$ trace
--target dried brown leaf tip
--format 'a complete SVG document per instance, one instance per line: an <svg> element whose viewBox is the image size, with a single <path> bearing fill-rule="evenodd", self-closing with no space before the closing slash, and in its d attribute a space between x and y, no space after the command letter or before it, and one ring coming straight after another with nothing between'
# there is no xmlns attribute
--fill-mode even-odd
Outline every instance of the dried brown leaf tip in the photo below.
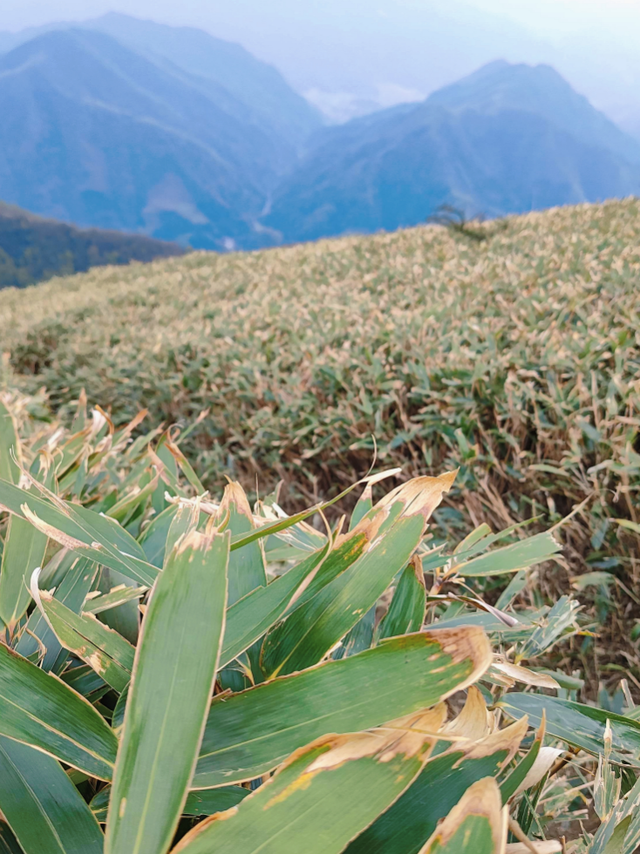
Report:
<svg viewBox="0 0 640 854"><path fill-rule="evenodd" d="M400 502L403 506L399 517L422 515L426 522L441 502L444 494L449 491L458 471L444 474L438 477L422 477L413 479L397 487L380 500L349 533L342 535L335 540L335 547L340 546L346 540L364 534L369 542L373 541L376 537L380 528L388 517L393 506Z"/></svg>
<svg viewBox="0 0 640 854"><path fill-rule="evenodd" d="M488 777L474 783L465 793L462 798L450 812L421 850L419 854L485 854L504 854L507 837L508 812L502 806L500 790L494 778Z"/></svg>
<svg viewBox="0 0 640 854"><path fill-rule="evenodd" d="M501 764L505 765L514 757L528 729L528 720L526 716L515 723L495 732L476 742L471 742L469 747L465 752L465 759L479 759L499 753L505 753L505 758Z"/></svg>
<svg viewBox="0 0 640 854"><path fill-rule="evenodd" d="M233 481L229 481L226 486L224 492L219 508L218 513L220 517L224 517L229 510L233 508L239 513L245 516L253 522L253 514L245 492L240 483Z"/></svg>
<svg viewBox="0 0 640 854"><path fill-rule="evenodd" d="M460 714L452 721L447 724L444 729L448 735L463 739L467 739L472 742L485 738L495 730L495 720L493 716L488 710L482 694L478 688L471 686L468 691L466 702Z"/></svg>
<svg viewBox="0 0 640 854"><path fill-rule="evenodd" d="M389 493L378 503L377 508L389 506L399 501L405 504L401 515L408 516L421 514L427 520L442 501L443 495L451 490L457 474L457 470L445 473L435 478L426 476L413 479L401 485Z"/></svg>
<svg viewBox="0 0 640 854"><path fill-rule="evenodd" d="M313 748L329 747L310 764L305 773L312 773L339 767L346 762L370 757L382 762L390 762L395 756L402 755L408 758L418 756L425 761L439 737L439 732L446 718L446 707L442 703L433 709L422 711L366 732L324 738L314 743ZM300 752L307 752L311 746L307 746ZM293 755L287 764L293 760Z"/></svg>
<svg viewBox="0 0 640 854"><path fill-rule="evenodd" d="M189 550L207 552L211 547L215 537L218 533L217 528L213 527L212 529L202 533L196 530L191 530L178 540L176 547L177 554L180 555Z"/></svg>
<svg viewBox="0 0 640 854"><path fill-rule="evenodd" d="M473 667L467 678L457 684L456 690L461 690L473 684L487 671L493 660L492 649L486 634L481 627L473 626L467 626L458 628L442 629L435 628L424 634L431 640L439 645L443 653L449 656L454 664L470 661L473 663ZM438 653L433 654L438 657Z"/></svg>

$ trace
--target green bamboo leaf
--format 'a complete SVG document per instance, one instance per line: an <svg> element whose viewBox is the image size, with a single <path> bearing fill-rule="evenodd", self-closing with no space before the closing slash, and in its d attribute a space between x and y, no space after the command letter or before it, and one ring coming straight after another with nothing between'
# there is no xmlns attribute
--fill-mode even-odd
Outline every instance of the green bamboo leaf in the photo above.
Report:
<svg viewBox="0 0 640 854"><path fill-rule="evenodd" d="M20 445L15 422L11 413L4 403L0 399L0 479L17 485L20 478L20 469L14 458L20 458Z"/></svg>
<svg viewBox="0 0 640 854"><path fill-rule="evenodd" d="M500 791L494 778L488 777L473 784L467 791L421 850L419 854L503 854L507 833L507 813L502 807Z"/></svg>
<svg viewBox="0 0 640 854"><path fill-rule="evenodd" d="M147 561L154 566L160 569L163 566L168 533L174 518L179 509L177 505L171 504L159 514L153 518L148 526L144 528L139 538L139 542L144 552Z"/></svg>
<svg viewBox="0 0 640 854"><path fill-rule="evenodd" d="M34 590L34 598L63 647L72 652L79 658L94 669L99 676L119 693L122 692L131 679L135 650L131 644L116 632L101 623L92 615L77 615L47 592Z"/></svg>
<svg viewBox="0 0 640 854"><path fill-rule="evenodd" d="M48 540L47 536L38 531L27 521L16 516L11 516L7 530L0 571L0 618L12 633L19 619L24 615L30 603L29 582L33 571L42 564Z"/></svg>
<svg viewBox="0 0 640 854"><path fill-rule="evenodd" d="M351 567L364 552L371 538L366 532L359 529L348 534L342 542L338 541L325 557L316 572L288 609L287 614L301 607L315 597L315 595L332 581Z"/></svg>
<svg viewBox="0 0 640 854"><path fill-rule="evenodd" d="M542 747L543 739L543 732L541 729L538 735L531 747L526 754L501 784L500 786L503 804L506 804L510 798L514 795L525 780L529 772L533 767Z"/></svg>
<svg viewBox="0 0 640 854"><path fill-rule="evenodd" d="M495 777L511 760L518 748L527 728L525 721L491 734L487 724L487 711L481 693L470 687L466 705L459 717L449 726L456 735L464 736L467 740L460 746L443 741L436 745L433 756L413 783L393 805L347 847L346 854L418 854L425 842L435 831L439 822L451 811L472 784L488 776Z"/></svg>
<svg viewBox="0 0 640 854"><path fill-rule="evenodd" d="M612 812L606 820L602 822L595 834L589 848L589 854L637 854L640 843L640 781L639 779L623 799L619 800Z"/></svg>
<svg viewBox="0 0 640 854"><path fill-rule="evenodd" d="M567 596L562 596L553 606L546 616L538 621L537 627L526 639L518 651L516 661L524 660L537 657L548 649L568 630L576 627L576 616L581 607L578 602Z"/></svg>
<svg viewBox="0 0 640 854"><path fill-rule="evenodd" d="M130 682L121 692L113 711L111 724L115 732L120 736L120 732L124 723L124 719L130 686Z"/></svg>
<svg viewBox="0 0 640 854"><path fill-rule="evenodd" d="M34 528L28 521L12 515L9 521L0 570L0 617L11 632L25 613L31 601L29 586L32 572L40 566L44 559L48 540L47 536ZM39 458L34 465L38 470L37 476L43 483L46 488L52 488L55 483L55 474L53 466Z"/></svg>
<svg viewBox="0 0 640 854"><path fill-rule="evenodd" d="M6 481L0 481L0 507L23 519L27 519L42 533L78 554L101 563L143 585L150 586L158 573L158 569L147 562L142 548L134 538L114 520L79 505L66 502L54 496L56 502L39 497Z"/></svg>
<svg viewBox="0 0 640 854"><path fill-rule="evenodd" d="M294 675L280 678L241 693L214 699L208 717L192 788L207 788L254 778L274 768L295 750L326 733L343 733L370 728L434 704L478 678L490 666L491 650L482 630L470 628L420 634L385 641L375 648L339 661L330 661Z"/></svg>
<svg viewBox="0 0 640 854"><path fill-rule="evenodd" d="M263 588L267 586L263 541L252 542L230 554L228 569L228 604L231 606L257 588ZM229 530L232 537L249 533L255 529L252 511L244 491L239 483L229 482L226 487L216 518L219 524L226 522L225 530ZM219 672L218 678L222 689L241 690L251 684L247 676L230 667ZM259 680L259 643L247 650L248 662L255 682Z"/></svg>
<svg viewBox="0 0 640 854"><path fill-rule="evenodd" d="M336 660L358 654L368 649L373 645L376 614L376 606L374 605L358 622L347 634L342 640L339 647L333 652L331 657Z"/></svg>
<svg viewBox="0 0 640 854"><path fill-rule="evenodd" d="M241 548L236 550L230 555L228 571L228 602L230 606L257 588L266 586L267 582L262 547L260 541L254 541ZM244 491L239 483L231 482L226 486L217 517L222 520L228 513L228 522L225 530L229 530L233 539L247 534L255 530L252 511Z"/></svg>
<svg viewBox="0 0 640 854"><path fill-rule="evenodd" d="M455 480L455 471L436 478L415 478L386 495L347 537L347 542L361 533L366 534L368 542L363 553L353 564L324 587L310 600L299 607L267 637L263 646L262 662L264 673L269 677L301 670L319 661L358 621L374 604L412 555L422 539L426 522Z"/></svg>
<svg viewBox="0 0 640 854"><path fill-rule="evenodd" d="M383 536L376 537L358 560L318 592L316 596L298 608L268 636L263 647L262 664L265 674L270 677L301 670L318 662L358 621L374 604L386 589L400 568L406 564L423 536L424 520L420 514L401 519Z"/></svg>
<svg viewBox="0 0 640 854"><path fill-rule="evenodd" d="M547 733L587 752L597 756L604 754L606 725L608 720L611 728L611 759L617 763L625 763L640 767L640 723L630 718L607 711L560 698L537 694L512 692L505 695L498 705L511 717L517 719L528 716L530 724L537 727L541 724L543 713L546 717L546 729Z"/></svg>
<svg viewBox="0 0 640 854"><path fill-rule="evenodd" d="M424 621L426 606L426 593L422 568L422 561L416 557L402 572L388 611L380 624L378 635L381 639L419 631Z"/></svg>
<svg viewBox="0 0 640 854"><path fill-rule="evenodd" d="M250 790L239 786L227 786L214 789L195 791L189 793L183 809L183 815L198 816L209 816L236 806L250 794Z"/></svg>
<svg viewBox="0 0 640 854"><path fill-rule="evenodd" d="M231 551L243 547L252 542L286 530L291 527L305 520L318 512L323 511L338 502L349 494L358 485L357 483L350 486L334 498L299 513L274 522L269 523L257 528L250 533L238 535L231 540Z"/></svg>
<svg viewBox="0 0 640 854"><path fill-rule="evenodd" d="M121 603L101 612L98 619L126 639L133 645L137 644L141 616L138 603L133 597ZM125 575L110 568L102 566L98 577L97 590L103 594L107 594L115 588L125 587L133 591L139 589L137 583Z"/></svg>
<svg viewBox="0 0 640 854"><path fill-rule="evenodd" d="M174 849L174 854L258 854L300 854L338 854L353 837L369 824L399 796L418 774L427 758L433 742L424 732L435 732L442 723L442 708L416 716L415 729L407 722L385 730L339 736L330 736L296 752L276 775L231 811L224 814L224 820L213 817L196 826Z"/></svg>
<svg viewBox="0 0 640 854"><path fill-rule="evenodd" d="M0 737L0 809L25 854L102 854L104 838L98 823L79 792L56 760L23 744Z"/></svg>
<svg viewBox="0 0 640 854"><path fill-rule="evenodd" d="M130 493L125 495L109 508L105 515L118 521L123 524L127 518L131 518L135 512L140 509L144 511L144 505L154 492L159 482L159 475L157 474L141 487L137 487Z"/></svg>
<svg viewBox="0 0 640 854"><path fill-rule="evenodd" d="M106 684L90 666L84 664L78 663L64 671L60 676L63 682L71 687L75 691L88 699L93 704L103 696L110 690L110 686Z"/></svg>
<svg viewBox="0 0 640 854"><path fill-rule="evenodd" d="M144 621L125 713L122 739L114 775L112 803L107 824L106 854L159 854L169 847L187 795L187 788L193 772L209 705L222 641L226 605L229 534L201 534L193 530L175 547L153 589Z"/></svg>
<svg viewBox="0 0 640 854"><path fill-rule="evenodd" d="M54 633L39 609L34 609L16 646L16 650L20 655L27 657L39 653L41 646L47 650L41 664L42 670L60 673L69 655L61 646ZM61 562L62 577L54 592L54 598L76 613L80 612L83 602L95 579L98 566L92 561L78 557L72 553L67 553Z"/></svg>
<svg viewBox="0 0 640 854"><path fill-rule="evenodd" d="M0 734L35 747L84 772L99 779L111 780L117 748L116 737L104 720L91 704L60 680L46 673L0 643Z"/></svg>
<svg viewBox="0 0 640 854"><path fill-rule="evenodd" d="M484 539L491 535L491 528L485 523L482 524L469 533L455 548L453 554L455 555L467 553L475 546L482 543Z"/></svg>
<svg viewBox="0 0 640 854"><path fill-rule="evenodd" d="M353 530L366 514L370 512L373 508L372 487L370 484L366 484L362 494L358 500L351 515L349 526L349 531Z"/></svg>
<svg viewBox="0 0 640 854"><path fill-rule="evenodd" d="M497 774L508 752L504 749L477 759L466 759L463 751L442 754L431 760L406 792L382 815L347 847L346 854L418 854L422 846L435 830L439 821L445 817L473 783L480 779Z"/></svg>
<svg viewBox="0 0 640 854"><path fill-rule="evenodd" d="M541 562L553 559L563 549L551 532L545 532L504 547L486 553L480 556L456 565L456 572L463 577L490 576L514 572Z"/></svg>
<svg viewBox="0 0 640 854"><path fill-rule="evenodd" d="M221 668L227 665L265 634L282 616L298 592L326 555L327 546L302 561L286 573L264 587L259 587L230 607L227 612L224 638L219 667Z"/></svg>

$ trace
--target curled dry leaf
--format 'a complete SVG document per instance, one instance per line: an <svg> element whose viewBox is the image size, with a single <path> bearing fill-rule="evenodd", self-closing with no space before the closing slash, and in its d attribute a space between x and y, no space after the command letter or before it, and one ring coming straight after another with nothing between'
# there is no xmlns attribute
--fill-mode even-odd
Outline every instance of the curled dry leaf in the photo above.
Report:
<svg viewBox="0 0 640 854"><path fill-rule="evenodd" d="M533 686L556 690L561 687L554 678L548 674L533 671L520 665L514 664L497 659L492 665L491 670L495 670L499 673L505 676L514 683L517 682Z"/></svg>
<svg viewBox="0 0 640 854"><path fill-rule="evenodd" d="M550 770L556 761L564 752L563 750L550 747L542 747L539 752L537 758L521 784L516 790L513 797L517 796L528 789L538 784Z"/></svg>
<svg viewBox="0 0 640 854"><path fill-rule="evenodd" d="M445 725L443 729L449 735L472 741L478 741L488 736L494 731L496 724L493 714L489 712L481 692L474 686L470 686L466 701L461 713L453 720Z"/></svg>

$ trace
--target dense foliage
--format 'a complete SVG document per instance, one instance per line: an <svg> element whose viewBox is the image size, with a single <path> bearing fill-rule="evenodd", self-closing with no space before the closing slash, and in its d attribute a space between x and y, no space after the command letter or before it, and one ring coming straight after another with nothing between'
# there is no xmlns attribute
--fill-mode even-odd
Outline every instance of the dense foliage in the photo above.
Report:
<svg viewBox="0 0 640 854"><path fill-rule="evenodd" d="M36 400L6 395L0 406L0 506L3 510L0 614L4 627L0 653L0 850L13 854L209 854L384 852L388 854L554 854L633 854L640 839L640 713L624 680L613 709L582 704L580 678L538 664L583 629L577 602L567 596L550 608L526 606L519 597L537 563L559 559L558 531L529 536L514 528L495 534L483 524L454 547L428 533L429 518L453 485L455 473L411 479L373 501L394 470L367 477L350 521L327 525L323 506L288 517L270 495L251 508L239 483L230 482L219 499L205 494L174 433L141 432L144 413L120 430L81 399L71 429L41 419ZM482 594L495 577L510 580L495 608L485 603ZM319 528L304 521L319 513Z"/></svg>
<svg viewBox="0 0 640 854"><path fill-rule="evenodd" d="M183 254L183 250L177 245L141 236L96 229L80 229L64 223L40 218L18 208L0 203L0 288L9 287L21 288L57 276L63 276L86 271L95 266L127 264L134 260L143 262Z"/></svg>
<svg viewBox="0 0 640 854"><path fill-rule="evenodd" d="M156 421L177 422L206 413L185 442L190 457L204 484L220 486L226 472L254 490L256 473L273 473L296 485L294 499L310 502L355 480L369 468L375 444L382 465L404 464L413 475L462 465L458 483L468 497L437 520L464 527L485 520L497 525L541 515L552 523L588 498L571 532L569 558L578 552L596 570L612 570L625 582L636 577L636 537L629 535L620 548L617 518L637 520L638 453L640 204L629 201L556 210L482 225L488 237L482 242L435 227L238 255L194 254L155 266L102 270L45 285L27 294L8 292L0 296L0 341L15 382L30 392L46 386L56 409L77 398L83 388L121 423L146 406Z"/></svg>

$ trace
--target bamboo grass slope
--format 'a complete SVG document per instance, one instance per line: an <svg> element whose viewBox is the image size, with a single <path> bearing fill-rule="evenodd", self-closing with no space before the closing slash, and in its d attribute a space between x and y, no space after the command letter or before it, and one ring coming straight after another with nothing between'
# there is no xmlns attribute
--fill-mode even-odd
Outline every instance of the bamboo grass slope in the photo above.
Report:
<svg viewBox="0 0 640 854"><path fill-rule="evenodd" d="M230 481L220 495L205 493L174 432L143 428L143 412L120 428L81 395L69 427L33 416L34 398L7 395L0 417L0 538L9 586L0 585L3 625L0 641L0 851L16 854L296 854L459 854L561 851L556 822L576 830L564 841L566 854L634 853L640 836L640 712L627 685L601 708L587 702L575 674L543 672L551 654L564 655L567 643L588 633L588 621L574 596L545 603L519 596L541 564L561 560L563 529L531 534L518 525L494 533L485 523L457 542L434 539L430 523L455 484L455 470L387 485L397 469L365 477L352 516L327 523L324 503L288 516L274 493L251 505L240 483ZM15 521L30 556L28 531L45 538L39 565L17 597L15 579L33 568L15 544ZM583 803L592 804L599 821L582 833Z"/></svg>
<svg viewBox="0 0 640 854"><path fill-rule="evenodd" d="M31 392L46 386L56 406L76 400L83 389L113 411L118 424L149 406L156 422L189 421L206 412L183 448L206 485L221 486L226 472L253 489L256 471L285 474L298 501L307 503L310 488L326 496L368 469L375 440L382 465L406 464L413 475L464 466L457 487L467 489L468 501L449 519L469 526L469 519L500 525L544 514L552 525L574 505L589 497L589 506L576 518L569 557L579 566L578 555L617 571L629 587L629 552L637 561L638 537L620 531L614 519L638 521L632 484L638 477L638 277L640 269L640 202L631 200L557 209L478 226L484 240L472 240L443 228L428 227L369 237L353 237L242 255L195 254L142 267L100 270L21 291L4 290L0 296L0 340L7 355L7 380Z"/></svg>

